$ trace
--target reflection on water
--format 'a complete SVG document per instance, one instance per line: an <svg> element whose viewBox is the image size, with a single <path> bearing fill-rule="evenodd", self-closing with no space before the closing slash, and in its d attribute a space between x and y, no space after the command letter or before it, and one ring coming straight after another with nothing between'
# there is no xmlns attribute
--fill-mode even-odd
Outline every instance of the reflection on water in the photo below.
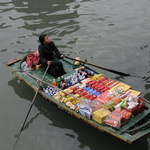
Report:
<svg viewBox="0 0 150 150"><path fill-rule="evenodd" d="M60 37L71 33L77 31L79 28L78 23L79 22L74 19L78 18L79 15L78 15L76 10L72 9L70 9L69 4L74 2L74 0L67 2L69 1L61 1L58 5L58 2L54 1L48 2L50 1L45 0L45 1L36 0L38 1L26 1L20 0L22 1L16 1L14 0L13 3L15 7L13 9L19 13L18 16L11 16L10 20L11 19L14 21L20 19L21 19L24 21L24 25L18 28L22 28L33 31L38 31L42 32L42 28L43 29L45 30L43 32L50 35L56 34Z"/></svg>

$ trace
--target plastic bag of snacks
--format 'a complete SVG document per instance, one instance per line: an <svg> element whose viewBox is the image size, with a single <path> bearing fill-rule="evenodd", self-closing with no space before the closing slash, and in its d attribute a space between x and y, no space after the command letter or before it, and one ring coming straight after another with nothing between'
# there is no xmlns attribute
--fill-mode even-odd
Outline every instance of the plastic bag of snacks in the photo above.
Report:
<svg viewBox="0 0 150 150"><path fill-rule="evenodd" d="M77 106L80 108L78 109L80 114L83 115L83 116L88 118L91 119L92 112L92 108L87 104L83 103Z"/></svg>
<svg viewBox="0 0 150 150"><path fill-rule="evenodd" d="M140 97L136 100L131 101L131 100L127 102L127 106L122 109L124 109L130 112L135 116L144 111L145 109L145 107L146 103L145 103L143 98Z"/></svg>
<svg viewBox="0 0 150 150"><path fill-rule="evenodd" d="M126 110L119 108L116 109L105 118L104 123L106 123L106 124L116 128L122 127L120 126L128 121L128 120L132 115L132 113L131 113Z"/></svg>

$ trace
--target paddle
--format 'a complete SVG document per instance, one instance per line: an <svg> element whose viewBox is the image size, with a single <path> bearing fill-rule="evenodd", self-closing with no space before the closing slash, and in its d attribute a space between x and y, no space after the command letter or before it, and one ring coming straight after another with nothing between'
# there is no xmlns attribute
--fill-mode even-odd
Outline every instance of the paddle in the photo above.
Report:
<svg viewBox="0 0 150 150"><path fill-rule="evenodd" d="M34 96L30 107L27 114L22 126L22 127L19 134L15 144L13 148L13 150L14 150L17 144L21 134L23 130L28 117L32 108L35 101L37 95L40 89L42 83L44 79L50 65L48 65L45 71L43 76L42 77L41 82L40 82L36 92Z"/></svg>
<svg viewBox="0 0 150 150"><path fill-rule="evenodd" d="M81 62L81 63L85 64L98 68L108 71L113 73L118 74L122 76L130 76L130 74L128 74L114 70L106 68L92 64L84 61L78 60L75 59L67 56L64 57L72 60Z"/></svg>

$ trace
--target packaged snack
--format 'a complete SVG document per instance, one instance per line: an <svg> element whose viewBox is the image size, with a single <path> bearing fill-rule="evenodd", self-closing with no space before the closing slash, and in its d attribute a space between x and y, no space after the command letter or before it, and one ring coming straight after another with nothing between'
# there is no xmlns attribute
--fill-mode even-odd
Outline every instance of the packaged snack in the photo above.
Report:
<svg viewBox="0 0 150 150"><path fill-rule="evenodd" d="M95 100L99 101L104 104L106 102L110 100L110 98L108 96L109 91L106 91L99 96L97 96L97 98Z"/></svg>
<svg viewBox="0 0 150 150"><path fill-rule="evenodd" d="M106 84L109 88L111 88L117 84L118 82L119 81L109 80L108 81Z"/></svg>
<svg viewBox="0 0 150 150"><path fill-rule="evenodd" d="M83 91L83 92L79 94L84 97L84 96L88 94L88 92L87 91Z"/></svg>
<svg viewBox="0 0 150 150"><path fill-rule="evenodd" d="M127 103L129 103L127 107L123 109L133 114L133 116L135 116L144 111L145 109L145 107L146 103L145 103L143 98L139 97L137 101L133 101L133 104L130 100L130 102ZM130 104L131 102L131 106Z"/></svg>
<svg viewBox="0 0 150 150"><path fill-rule="evenodd" d="M105 77L100 78L99 81L100 82L102 82L108 79L108 78L104 76Z"/></svg>
<svg viewBox="0 0 150 150"><path fill-rule="evenodd" d="M93 112L92 115L92 119L101 124L102 124L104 120L111 112L110 111L103 108L102 108L100 109L99 109Z"/></svg>
<svg viewBox="0 0 150 150"><path fill-rule="evenodd" d="M77 104L77 105L79 108L80 109L84 107L82 106L86 106L86 108L89 107L90 107L90 108L92 112L97 110L101 108L102 108L103 104L97 101L93 101L95 100L91 101L87 99L84 100Z"/></svg>
<svg viewBox="0 0 150 150"><path fill-rule="evenodd" d="M121 107L126 108L127 106L127 100L125 99L124 98L121 104Z"/></svg>
<svg viewBox="0 0 150 150"><path fill-rule="evenodd" d="M92 76L91 79L94 80L98 80L103 77L105 76L102 74L96 74Z"/></svg>
<svg viewBox="0 0 150 150"><path fill-rule="evenodd" d="M76 94L78 93L79 94L83 92L85 90L83 89L78 89L73 92Z"/></svg>
<svg viewBox="0 0 150 150"><path fill-rule="evenodd" d="M132 95L134 97L138 97L141 93L141 92L130 89L127 91L126 92L127 97L128 96Z"/></svg>
<svg viewBox="0 0 150 150"><path fill-rule="evenodd" d="M111 99L110 101L105 102L103 106L103 108L104 108L111 111L114 109L114 103Z"/></svg>
<svg viewBox="0 0 150 150"><path fill-rule="evenodd" d="M131 119L132 113L129 112L124 109L118 108L116 109L106 117L104 121L106 124L116 128L118 128L129 120L130 117Z"/></svg>
<svg viewBox="0 0 150 150"><path fill-rule="evenodd" d="M88 78L85 79L81 81L82 84L86 84L92 81L92 79Z"/></svg>
<svg viewBox="0 0 150 150"><path fill-rule="evenodd" d="M125 92L131 88L132 87L124 83L120 82L119 83L115 85L115 86L110 89L110 91L118 92L118 94L120 94L124 92Z"/></svg>

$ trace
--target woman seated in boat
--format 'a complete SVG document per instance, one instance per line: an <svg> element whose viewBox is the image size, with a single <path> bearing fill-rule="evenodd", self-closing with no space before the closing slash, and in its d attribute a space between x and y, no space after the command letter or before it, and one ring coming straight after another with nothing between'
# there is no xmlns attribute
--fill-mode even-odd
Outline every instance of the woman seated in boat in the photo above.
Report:
<svg viewBox="0 0 150 150"><path fill-rule="evenodd" d="M47 35L43 34L39 36L39 40L40 44L38 47L39 54L40 60L40 62L45 69L48 65L50 65L48 71L49 74L56 78L65 74L66 73L61 62L60 61L55 59L54 55L55 55L60 58L64 58L66 56L60 53L60 52L55 45Z"/></svg>

